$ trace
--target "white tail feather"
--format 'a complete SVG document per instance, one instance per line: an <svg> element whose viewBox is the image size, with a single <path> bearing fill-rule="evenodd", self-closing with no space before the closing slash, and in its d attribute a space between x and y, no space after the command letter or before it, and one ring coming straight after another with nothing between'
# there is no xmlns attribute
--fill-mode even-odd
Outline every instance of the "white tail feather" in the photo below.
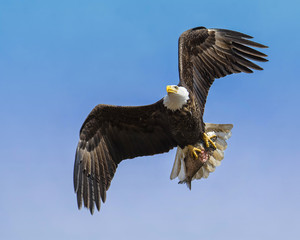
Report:
<svg viewBox="0 0 300 240"><path fill-rule="evenodd" d="M224 152L218 149L217 148L214 152L213 150L213 155L212 156L217 160L221 161L224 157Z"/></svg>
<svg viewBox="0 0 300 240"><path fill-rule="evenodd" d="M180 171L178 175L178 178L180 181L184 181L186 178L186 169L184 160L184 156L181 160Z"/></svg>
<svg viewBox="0 0 300 240"><path fill-rule="evenodd" d="M171 180L175 179L179 174L181 169L181 158L182 160L184 158L184 154L181 148L178 145L177 149L175 159L172 170L170 177Z"/></svg>

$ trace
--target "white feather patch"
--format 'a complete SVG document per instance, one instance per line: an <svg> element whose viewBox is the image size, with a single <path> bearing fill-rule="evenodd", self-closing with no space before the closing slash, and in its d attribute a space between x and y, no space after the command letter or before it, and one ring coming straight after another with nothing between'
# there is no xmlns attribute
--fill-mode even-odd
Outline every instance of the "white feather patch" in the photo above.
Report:
<svg viewBox="0 0 300 240"><path fill-rule="evenodd" d="M186 178L186 169L184 159L181 159L181 166L180 171L178 175L178 179L181 181L185 180Z"/></svg>
<svg viewBox="0 0 300 240"><path fill-rule="evenodd" d="M213 157L217 160L222 160L224 157L224 152L218 149L216 149L213 153Z"/></svg>
<svg viewBox="0 0 300 240"><path fill-rule="evenodd" d="M215 166L213 166L210 162L206 162L208 163L204 164L205 169L209 171L210 172L214 172L215 168Z"/></svg>
<svg viewBox="0 0 300 240"><path fill-rule="evenodd" d="M181 167L181 159L185 158L184 157L184 154L182 149L178 146L177 149L175 159L171 173L170 178L171 180L175 179L178 175L180 171Z"/></svg>
<svg viewBox="0 0 300 240"><path fill-rule="evenodd" d="M164 106L173 111L181 109L187 102L189 99L189 93L186 88L182 87L178 87L178 89L177 93L173 93L169 94L164 97L163 102Z"/></svg>
<svg viewBox="0 0 300 240"><path fill-rule="evenodd" d="M221 162L221 161L216 160L213 156L210 156L209 160L208 160L211 165L216 166L214 167L220 166Z"/></svg>

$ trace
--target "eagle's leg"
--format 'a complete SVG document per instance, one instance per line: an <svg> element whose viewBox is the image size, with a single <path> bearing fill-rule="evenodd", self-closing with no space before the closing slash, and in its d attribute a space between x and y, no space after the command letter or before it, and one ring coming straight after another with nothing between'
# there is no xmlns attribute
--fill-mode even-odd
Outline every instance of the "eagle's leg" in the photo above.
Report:
<svg viewBox="0 0 300 240"><path fill-rule="evenodd" d="M197 151L199 153L203 153L203 150L202 150L191 145L188 145L188 149L192 157L194 157L194 159L197 159L198 157Z"/></svg>
<svg viewBox="0 0 300 240"><path fill-rule="evenodd" d="M206 133L203 133L203 139L205 143L206 147L210 147L210 143L215 149L217 148L215 144L211 139L217 136L215 135L213 135L209 137Z"/></svg>

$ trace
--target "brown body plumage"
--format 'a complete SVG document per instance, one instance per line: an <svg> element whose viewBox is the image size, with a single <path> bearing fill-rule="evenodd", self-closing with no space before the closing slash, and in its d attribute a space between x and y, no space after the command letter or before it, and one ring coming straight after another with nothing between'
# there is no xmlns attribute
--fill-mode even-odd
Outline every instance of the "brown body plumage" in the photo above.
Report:
<svg viewBox="0 0 300 240"><path fill-rule="evenodd" d="M189 145L193 145L201 140L204 131L204 127L200 109L199 110L198 104L193 100L195 99L190 99L183 107L182 109L174 111L167 110L168 122L168 126L170 129L173 138L176 142L178 146L182 147Z"/></svg>

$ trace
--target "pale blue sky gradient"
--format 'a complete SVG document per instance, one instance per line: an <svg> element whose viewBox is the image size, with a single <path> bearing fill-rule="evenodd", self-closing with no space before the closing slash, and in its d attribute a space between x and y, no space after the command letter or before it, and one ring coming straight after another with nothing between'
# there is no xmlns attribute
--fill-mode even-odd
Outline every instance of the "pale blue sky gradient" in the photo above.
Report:
<svg viewBox="0 0 300 240"><path fill-rule="evenodd" d="M36 1L1 0L0 5L0 121L1 136L0 203L0 239L6 240L35 239L144 239L191 239L254 240L300 239L299 143L299 86L300 22L299 1L262 1L258 0L246 1L95 1ZM240 31L255 36L254 40L270 46L264 52L268 53L270 62L261 64L265 70L248 75L244 74L233 75L216 81L210 91L205 113L205 121L216 123L234 123L233 134L220 167L205 180L193 182L191 191L169 179L175 152L125 161L120 164L107 195L107 202L92 216L84 209L78 212L72 182L74 156L80 128L85 118L95 105L102 103L121 105L140 105L153 103L165 95L165 85L178 83L177 50L178 37L183 31L196 26L224 28Z"/></svg>

